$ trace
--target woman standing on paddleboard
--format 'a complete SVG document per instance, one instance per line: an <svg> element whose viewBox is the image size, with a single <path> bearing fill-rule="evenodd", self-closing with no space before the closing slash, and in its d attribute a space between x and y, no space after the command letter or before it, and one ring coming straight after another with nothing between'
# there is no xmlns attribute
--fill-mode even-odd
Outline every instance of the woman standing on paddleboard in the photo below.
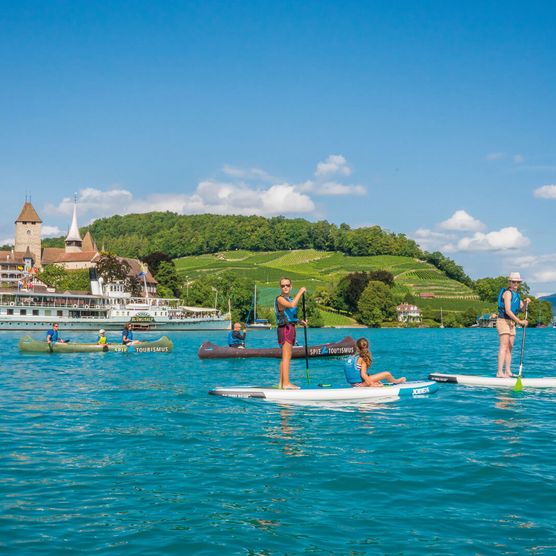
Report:
<svg viewBox="0 0 556 556"><path fill-rule="evenodd" d="M281 278L280 282L281 294L276 297L274 305L277 326L278 342L282 349L282 357L280 365L280 380L279 384L280 388L291 389L300 388L290 382L289 374L292 349L295 344L296 338L296 325L299 321L305 327L307 322L297 319L297 306L302 296L306 291L306 287L301 287L295 296L291 298L291 290L292 284L290 278Z"/></svg>
<svg viewBox="0 0 556 556"><path fill-rule="evenodd" d="M508 287L501 289L498 298L498 316L496 326L499 336L498 370L496 376L500 378L512 376L511 371L511 367L512 351L516 334L516 324L526 327L529 324L527 320L518 318L517 314L524 309L525 305L529 303L531 299L527 298L523 303L517 290L521 284L522 280L519 272L511 272L508 278ZM504 364L506 368L504 373Z"/></svg>

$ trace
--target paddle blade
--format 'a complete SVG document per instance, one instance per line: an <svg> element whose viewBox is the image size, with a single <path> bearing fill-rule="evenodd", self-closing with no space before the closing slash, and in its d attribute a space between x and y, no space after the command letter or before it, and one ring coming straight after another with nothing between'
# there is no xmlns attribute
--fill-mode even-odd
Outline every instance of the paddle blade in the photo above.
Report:
<svg viewBox="0 0 556 556"><path fill-rule="evenodd" d="M522 391L523 389L522 381L521 376L518 376L513 391L518 392Z"/></svg>

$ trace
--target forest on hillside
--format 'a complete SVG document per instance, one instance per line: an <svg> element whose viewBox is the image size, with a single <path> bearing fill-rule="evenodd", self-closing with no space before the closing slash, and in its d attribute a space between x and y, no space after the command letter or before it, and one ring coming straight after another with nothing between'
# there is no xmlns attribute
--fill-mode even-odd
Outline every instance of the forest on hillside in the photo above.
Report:
<svg viewBox="0 0 556 556"><path fill-rule="evenodd" d="M181 215L171 212L152 212L142 214L118 215L97 220L88 227L81 230L83 235L88 228L101 249L124 256L142 259L154 252L162 252L173 258L239 249L255 251L268 251L298 249L313 249L339 252L353 256L395 255L415 258L430 262L449 277L468 285L473 283L459 265L439 252L429 253L421 250L415 242L404 235L387 231L378 226L351 228L348 224L335 225L324 220L313 222L298 218L223 215ZM63 246L63 238L43 239L43 246Z"/></svg>

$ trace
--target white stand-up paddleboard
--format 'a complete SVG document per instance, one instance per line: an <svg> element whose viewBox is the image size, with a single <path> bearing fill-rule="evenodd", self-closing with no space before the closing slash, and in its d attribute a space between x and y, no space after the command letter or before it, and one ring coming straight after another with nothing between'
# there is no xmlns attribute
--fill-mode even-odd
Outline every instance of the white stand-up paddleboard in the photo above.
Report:
<svg viewBox="0 0 556 556"><path fill-rule="evenodd" d="M504 378L498 378L494 376L462 375L456 374L430 373L429 379L437 382L446 383L452 383L470 386L492 387L499 388L514 388L518 377ZM556 388L556 377L532 378L526 378L522 377L522 384L524 388Z"/></svg>
<svg viewBox="0 0 556 556"><path fill-rule="evenodd" d="M228 397L245 398L256 398L274 401L339 401L360 400L405 397L414 397L428 394L438 391L438 383L431 381L414 381L400 384L386 385L382 387L321 387L317 388L311 387L305 387L298 389L284 389L268 387L243 386L233 387L217 387L209 391L209 394Z"/></svg>

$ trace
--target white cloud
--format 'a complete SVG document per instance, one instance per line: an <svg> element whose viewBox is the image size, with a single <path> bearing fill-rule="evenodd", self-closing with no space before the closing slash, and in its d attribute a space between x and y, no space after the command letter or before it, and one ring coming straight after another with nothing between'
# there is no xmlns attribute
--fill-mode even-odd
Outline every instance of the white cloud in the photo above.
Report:
<svg viewBox="0 0 556 556"><path fill-rule="evenodd" d="M530 243L529 239L522 234L516 227L507 227L500 230L486 233L476 232L472 237L464 237L457 242L456 249L459 251L501 251L513 249L517 249L528 246Z"/></svg>
<svg viewBox="0 0 556 556"><path fill-rule="evenodd" d="M556 268L544 270L538 272L533 275L533 282L543 283L556 282Z"/></svg>
<svg viewBox="0 0 556 556"><path fill-rule="evenodd" d="M464 210L456 210L450 218L440 223L439 227L446 230L463 231L476 231L484 229L485 225L481 222L473 217Z"/></svg>
<svg viewBox="0 0 556 556"><path fill-rule="evenodd" d="M538 198L549 199L556 199L556 185L545 185L534 190L534 196Z"/></svg>
<svg viewBox="0 0 556 556"><path fill-rule="evenodd" d="M506 153L502 152L493 152L495 153L490 153L485 156L485 160L490 161L502 160L503 159L507 157Z"/></svg>
<svg viewBox="0 0 556 556"><path fill-rule="evenodd" d="M327 159L323 162L319 162L316 169L315 174L317 176L325 176L333 174L349 175L353 172L347 164L346 158L341 155L329 155Z"/></svg>
<svg viewBox="0 0 556 556"><path fill-rule="evenodd" d="M514 154L512 158L514 164L521 164L525 161L525 157L521 154Z"/></svg>
<svg viewBox="0 0 556 556"><path fill-rule="evenodd" d="M246 169L229 165L224 165L223 170L222 170L224 174L231 177L247 179L263 180L268 181L274 179L268 173L261 169L257 168L252 168Z"/></svg>
<svg viewBox="0 0 556 556"><path fill-rule="evenodd" d="M14 237L10 237L2 240L0 240L0 245L12 245L12 247L15 243L15 241Z"/></svg>
<svg viewBox="0 0 556 556"><path fill-rule="evenodd" d="M456 237L452 234L448 234L444 232L440 232L425 228L418 228L410 237L415 240L422 249L429 251L435 251L439 250L449 252L451 252L452 248L450 241Z"/></svg>
<svg viewBox="0 0 556 556"><path fill-rule="evenodd" d="M41 236L44 237L57 237L61 235L63 235L64 232L57 226L43 225L41 231Z"/></svg>
<svg viewBox="0 0 556 556"><path fill-rule="evenodd" d="M366 190L363 186L359 185L348 185L342 184L335 182L331 181L323 183L318 186L317 193L320 195L339 196L340 195L355 195L357 196L366 195Z"/></svg>

